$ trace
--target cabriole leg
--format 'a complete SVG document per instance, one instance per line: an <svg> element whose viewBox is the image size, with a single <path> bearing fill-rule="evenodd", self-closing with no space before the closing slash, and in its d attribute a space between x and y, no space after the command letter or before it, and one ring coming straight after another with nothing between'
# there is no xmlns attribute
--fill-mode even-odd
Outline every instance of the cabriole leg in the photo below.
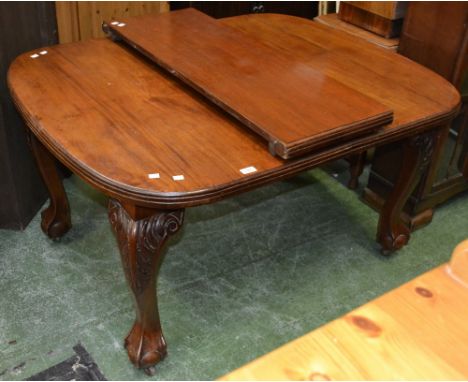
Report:
<svg viewBox="0 0 468 382"><path fill-rule="evenodd" d="M41 227L44 233L48 235L51 239L57 239L63 236L71 227L71 220L69 204L65 190L63 186L62 180L57 168L57 164L56 160L52 155L33 134L29 132L28 137L31 148L43 180L49 193L50 201L49 205L41 214Z"/></svg>
<svg viewBox="0 0 468 382"><path fill-rule="evenodd" d="M377 241L381 244L383 253L388 254L401 248L408 243L410 236L410 229L401 221L401 214L405 204L424 173L429 163L433 153L434 148L435 136L435 132L430 132L408 139L404 143L402 166L399 176L391 193L385 203L381 211L379 220L377 236Z"/></svg>
<svg viewBox="0 0 468 382"><path fill-rule="evenodd" d="M136 318L133 326L125 340L125 344L130 360L134 365L147 371L166 356L166 344L162 332L157 304L156 285L156 279L162 259L162 249L169 236L177 232L183 224L184 210L168 211L163 210L158 211L131 205L122 205L118 200L110 199L108 212L111 225L116 235L126 278L134 297L136 310Z"/></svg>

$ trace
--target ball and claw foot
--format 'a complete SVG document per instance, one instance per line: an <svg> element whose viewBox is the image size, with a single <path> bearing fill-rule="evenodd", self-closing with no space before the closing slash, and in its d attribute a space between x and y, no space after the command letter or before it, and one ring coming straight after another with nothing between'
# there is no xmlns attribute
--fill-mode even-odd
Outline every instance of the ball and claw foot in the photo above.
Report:
<svg viewBox="0 0 468 382"><path fill-rule="evenodd" d="M160 330L151 331L143 329L141 325L137 321L135 323L125 340L125 346L130 360L135 366L144 370L147 375L154 375L155 371L154 366L165 358L167 354L167 346L164 338Z"/></svg>
<svg viewBox="0 0 468 382"><path fill-rule="evenodd" d="M400 233L395 239L391 236L386 236L382 243L381 253L385 256L389 256L394 252L400 249L408 243L409 239L409 234L405 233Z"/></svg>
<svg viewBox="0 0 468 382"><path fill-rule="evenodd" d="M55 241L59 241L70 229L71 227L71 222L69 218L60 220L56 217L53 209L50 207L41 212L41 227L43 232L50 238Z"/></svg>

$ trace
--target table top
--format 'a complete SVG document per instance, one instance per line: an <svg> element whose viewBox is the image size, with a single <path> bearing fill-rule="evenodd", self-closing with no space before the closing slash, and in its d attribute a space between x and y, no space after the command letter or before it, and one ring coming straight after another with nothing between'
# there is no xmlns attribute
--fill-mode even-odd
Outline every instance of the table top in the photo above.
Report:
<svg viewBox="0 0 468 382"><path fill-rule="evenodd" d="M265 138L269 143L271 153L286 159L306 153L335 141L339 137L344 140L368 133L392 121L393 114L392 110L373 99L337 81L309 65L301 58L264 44L252 36L225 25L197 10L189 8L183 10L156 15L147 15L114 21L106 26L114 36L120 38L233 116L246 126Z"/></svg>
<svg viewBox="0 0 468 382"><path fill-rule="evenodd" d="M450 263L438 267L420 276L384 295L240 368L219 379L223 380L391 380L466 380L468 376L468 365L466 358L468 347L468 241L463 241L455 250Z"/></svg>
<svg viewBox="0 0 468 382"><path fill-rule="evenodd" d="M164 208L183 207L211 202L242 191L286 177L316 165L369 147L416 133L422 130L450 120L456 112L459 102L459 93L446 80L425 68L405 58L344 33L305 19L273 14L254 14L216 21L252 36L334 79L374 99L394 111L394 121L374 134L345 143L333 145L296 159L283 160L270 155L265 141L206 99L124 44L102 39L52 46L26 53L18 57L9 68L8 81L13 99L33 132L53 154L73 171L108 195L121 199L129 199L142 205ZM294 89L290 89L290 96L295 97Z"/></svg>

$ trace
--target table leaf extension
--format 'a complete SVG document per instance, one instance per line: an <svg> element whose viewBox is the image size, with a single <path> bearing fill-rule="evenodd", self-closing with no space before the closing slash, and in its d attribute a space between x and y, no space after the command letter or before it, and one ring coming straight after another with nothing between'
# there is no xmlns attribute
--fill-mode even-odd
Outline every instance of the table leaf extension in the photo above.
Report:
<svg viewBox="0 0 468 382"><path fill-rule="evenodd" d="M283 50L273 48L248 35L193 9L187 9L158 15L148 15L116 21L107 25L106 29L115 37L123 40L229 113L269 142L270 152L285 159L304 154L338 140L343 141L367 134L392 121L393 115L392 110L366 95L330 77L310 65L308 60L304 60Z"/></svg>

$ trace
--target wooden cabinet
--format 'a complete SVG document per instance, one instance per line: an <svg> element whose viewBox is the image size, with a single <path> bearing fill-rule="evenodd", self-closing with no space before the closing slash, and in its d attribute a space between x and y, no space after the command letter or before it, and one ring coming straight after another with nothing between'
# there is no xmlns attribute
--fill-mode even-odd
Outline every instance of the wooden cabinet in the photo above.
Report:
<svg viewBox="0 0 468 382"><path fill-rule="evenodd" d="M412 4L406 18L405 28L400 42L399 53L435 71L450 81L460 89L462 80L466 74L467 64L467 38L468 6L467 2L439 2L429 3L425 2L417 3Z"/></svg>
<svg viewBox="0 0 468 382"><path fill-rule="evenodd" d="M446 132L440 135L436 145L429 170L405 207L407 223L414 228L431 221L434 207L468 188L468 183L462 175L468 176L468 54L467 50L468 38L468 2L415 2L410 4L405 19L405 23L400 40L399 53L404 55L435 71L453 83L462 94L462 106L460 112L451 125L447 127ZM376 149L367 186L364 192L364 200L374 207L379 209L387 196L396 178L401 160L401 146L396 143Z"/></svg>
<svg viewBox="0 0 468 382"><path fill-rule="evenodd" d="M27 144L24 124L17 112L11 100L7 87L6 77L8 68L13 59L21 53L46 45L57 43L54 2L0 2L0 228L23 229L46 200L46 192Z"/></svg>
<svg viewBox="0 0 468 382"><path fill-rule="evenodd" d="M340 19L347 22L387 38L399 37L408 3L404 1L341 1L340 6L339 15Z"/></svg>
<svg viewBox="0 0 468 382"><path fill-rule="evenodd" d="M329 13L317 17L313 20L331 28L340 30L346 33L352 34L352 35L384 48L395 51L398 49L399 42L399 38L385 38L360 27L347 22L340 19L336 13Z"/></svg>

